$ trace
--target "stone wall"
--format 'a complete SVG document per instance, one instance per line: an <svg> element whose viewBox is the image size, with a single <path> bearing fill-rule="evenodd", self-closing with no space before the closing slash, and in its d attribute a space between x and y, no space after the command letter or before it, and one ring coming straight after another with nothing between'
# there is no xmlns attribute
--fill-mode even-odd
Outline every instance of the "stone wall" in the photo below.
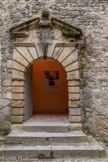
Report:
<svg viewBox="0 0 108 162"><path fill-rule="evenodd" d="M69 23L73 25L81 28L83 33L83 37L85 41L85 45L82 49L80 56L80 61L81 67L80 71L81 81L81 99L82 107L83 129L88 133L90 133L97 137L97 139L104 141L106 143L108 143L108 114L106 119L106 117L93 110L94 108L98 111L106 115L108 112L107 108L108 102L108 41L108 4L107 0L45 0L47 1L39 0L2 0L0 3L0 16L1 14L0 23L0 84L0 107L4 106L11 102L11 91L12 91L11 87L12 67L12 52L13 54L12 41L13 41L10 35L9 28L24 21L29 19L40 15L42 10L46 7L48 8L52 16ZM9 132L10 127L10 123L11 105L0 110L0 122L1 134L5 134Z"/></svg>

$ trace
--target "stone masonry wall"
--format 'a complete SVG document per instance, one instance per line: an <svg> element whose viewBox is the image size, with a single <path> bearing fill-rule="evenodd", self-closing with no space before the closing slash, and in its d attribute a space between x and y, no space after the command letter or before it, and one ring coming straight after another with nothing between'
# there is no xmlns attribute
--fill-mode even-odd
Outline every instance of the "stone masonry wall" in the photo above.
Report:
<svg viewBox="0 0 108 162"><path fill-rule="evenodd" d="M1 14L0 21L0 107L4 106L11 102L11 87L12 55L13 51L12 46L12 39L9 32L9 28L17 24L29 19L37 16L41 14L42 9L48 8L52 16L67 22L73 25L81 28L83 33L83 37L85 41L85 47L82 47L82 51L80 53L80 61L81 67L80 71L81 81L81 98L82 108L83 128L86 132L94 135L99 140L101 140L108 144L108 3L107 0L44 0L46 1L40 0L0 0L0 16ZM10 125L11 105L0 110L0 131L2 135L8 133L10 129ZM94 108L98 111L106 115L107 117L103 116L99 113L93 110Z"/></svg>

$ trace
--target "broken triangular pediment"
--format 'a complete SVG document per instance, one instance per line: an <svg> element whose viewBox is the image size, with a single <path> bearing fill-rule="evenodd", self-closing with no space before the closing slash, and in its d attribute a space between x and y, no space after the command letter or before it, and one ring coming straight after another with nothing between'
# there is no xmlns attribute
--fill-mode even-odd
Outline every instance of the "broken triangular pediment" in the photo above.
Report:
<svg viewBox="0 0 108 162"><path fill-rule="evenodd" d="M35 45L38 52L40 56L42 56L46 59L47 56L50 56L55 46L55 44L60 43L78 42L82 37L82 33L80 29L67 23L50 16L49 11L47 10L45 10L41 13L43 14L39 17L34 18L30 20L26 21L11 28L10 30L12 37L16 43L32 43Z"/></svg>
<svg viewBox="0 0 108 162"><path fill-rule="evenodd" d="M56 41L62 39L63 39L69 42L73 41L77 41L77 40L81 39L82 35L81 29L77 27L71 25L56 18L50 16L49 11L45 10L42 13L41 17L39 17L33 18L29 20L19 24L15 26L10 29L11 33L14 38L22 38L22 40L20 39L21 41L25 41L28 37L31 42L31 37L33 38L34 36L35 41L39 42L44 41ZM28 43L28 40L27 41Z"/></svg>

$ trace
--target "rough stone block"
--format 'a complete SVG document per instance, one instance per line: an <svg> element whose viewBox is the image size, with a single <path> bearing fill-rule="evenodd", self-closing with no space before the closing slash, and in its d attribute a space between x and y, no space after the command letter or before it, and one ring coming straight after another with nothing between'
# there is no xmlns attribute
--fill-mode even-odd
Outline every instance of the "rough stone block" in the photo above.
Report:
<svg viewBox="0 0 108 162"><path fill-rule="evenodd" d="M70 129L70 131L81 131L82 129L82 124L80 123L70 123L69 127Z"/></svg>
<svg viewBox="0 0 108 162"><path fill-rule="evenodd" d="M64 48L62 52L58 58L58 61L61 62L69 55L70 55L75 48L76 47L64 47Z"/></svg>
<svg viewBox="0 0 108 162"><path fill-rule="evenodd" d="M78 87L68 87L68 92L72 93L76 92L74 93L79 93L80 92L80 88Z"/></svg>
<svg viewBox="0 0 108 162"><path fill-rule="evenodd" d="M105 34L108 34L108 26L105 26L103 29Z"/></svg>
<svg viewBox="0 0 108 162"><path fill-rule="evenodd" d="M68 86L79 86L80 84L80 82L75 80L71 80L73 81L69 80L68 82Z"/></svg>
<svg viewBox="0 0 108 162"><path fill-rule="evenodd" d="M21 92L19 93L24 93L24 87L12 87L12 92L14 93Z"/></svg>
<svg viewBox="0 0 108 162"><path fill-rule="evenodd" d="M25 79L24 74L25 73L15 70L13 70L12 73L12 77L13 79L24 80Z"/></svg>
<svg viewBox="0 0 108 162"><path fill-rule="evenodd" d="M73 101L71 100L75 101L73 100L79 100L80 98L80 94L73 94L69 93L69 100Z"/></svg>
<svg viewBox="0 0 108 162"><path fill-rule="evenodd" d="M16 49L14 49L14 52L13 59L21 64L26 67L30 64L29 63Z"/></svg>
<svg viewBox="0 0 108 162"><path fill-rule="evenodd" d="M23 116L11 116L11 122L14 123L23 123Z"/></svg>
<svg viewBox="0 0 108 162"><path fill-rule="evenodd" d="M70 116L73 115L71 116L76 115L76 116L79 115L77 116L81 115L81 108L69 108L69 114Z"/></svg>
<svg viewBox="0 0 108 162"><path fill-rule="evenodd" d="M76 106L76 108L80 106L80 101L69 101L69 107L71 107L75 108Z"/></svg>
<svg viewBox="0 0 108 162"><path fill-rule="evenodd" d="M23 81L12 81L12 86L20 86L18 87L23 86L25 85L25 82Z"/></svg>
<svg viewBox="0 0 108 162"><path fill-rule="evenodd" d="M21 130L19 131L23 130L23 124L12 124L11 127L11 131L18 131Z"/></svg>
<svg viewBox="0 0 108 162"><path fill-rule="evenodd" d="M67 78L70 79L80 79L79 72L79 70L74 70L76 71L68 72L67 74Z"/></svg>
<svg viewBox="0 0 108 162"><path fill-rule="evenodd" d="M6 86L10 86L12 82L11 79L5 79L2 81L2 85L8 87Z"/></svg>
<svg viewBox="0 0 108 162"><path fill-rule="evenodd" d="M65 59L62 63L64 67L69 65L74 62L78 60L78 54L76 49L73 53L72 51L72 54L71 54L67 57Z"/></svg>
<svg viewBox="0 0 108 162"><path fill-rule="evenodd" d="M24 94L22 93L13 93L12 96L12 100L24 100Z"/></svg>
<svg viewBox="0 0 108 162"><path fill-rule="evenodd" d="M65 2L65 0L55 0L56 3L61 3Z"/></svg>
<svg viewBox="0 0 108 162"><path fill-rule="evenodd" d="M43 57L43 49L42 51L43 48L41 43L37 43L36 45L36 49L38 56L39 57Z"/></svg>
<svg viewBox="0 0 108 162"><path fill-rule="evenodd" d="M12 115L17 115L15 116L19 115L23 115L24 113L24 109L22 108L12 108Z"/></svg>
<svg viewBox="0 0 108 162"><path fill-rule="evenodd" d="M27 47L27 48L34 60L36 60L38 57L35 47Z"/></svg>
<svg viewBox="0 0 108 162"><path fill-rule="evenodd" d="M24 72L25 71L25 67L17 62L15 61L13 61L13 69L18 70Z"/></svg>
<svg viewBox="0 0 108 162"><path fill-rule="evenodd" d="M63 49L63 47L56 47L53 54L53 58L55 59L59 58L58 57L61 53Z"/></svg>
<svg viewBox="0 0 108 162"><path fill-rule="evenodd" d="M6 99L11 99L12 93L10 92L6 92Z"/></svg>
<svg viewBox="0 0 108 162"><path fill-rule="evenodd" d="M25 59L29 61L28 62L32 63L33 61L33 59L26 47L16 47L17 50L21 53L24 58L27 58Z"/></svg>
<svg viewBox="0 0 108 162"><path fill-rule="evenodd" d="M80 123L81 121L81 116L69 116L69 121L72 123Z"/></svg>
<svg viewBox="0 0 108 162"><path fill-rule="evenodd" d="M48 57L52 57L53 51L54 53L55 44L53 43L51 44L49 44L48 49L47 55Z"/></svg>
<svg viewBox="0 0 108 162"><path fill-rule="evenodd" d="M14 108L19 108L20 106L20 108L24 107L24 101L18 101L12 104L13 109ZM12 102L14 102L13 100Z"/></svg>
<svg viewBox="0 0 108 162"><path fill-rule="evenodd" d="M79 68L79 64L77 60L76 62L75 62L70 65L66 67L65 68L66 71L68 72L76 70L80 69Z"/></svg>

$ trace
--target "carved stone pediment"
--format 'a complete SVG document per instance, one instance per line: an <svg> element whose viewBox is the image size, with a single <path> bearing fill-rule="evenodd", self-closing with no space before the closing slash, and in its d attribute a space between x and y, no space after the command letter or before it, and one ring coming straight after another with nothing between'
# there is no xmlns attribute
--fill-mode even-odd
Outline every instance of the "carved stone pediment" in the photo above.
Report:
<svg viewBox="0 0 108 162"><path fill-rule="evenodd" d="M42 13L41 17L37 17L30 20L24 22L15 26L10 29L12 36L17 39L18 38L22 38L22 40L20 39L22 41L27 41L28 36L30 39L31 37L35 39L34 41L37 42L35 41L39 42L44 41L43 39L47 39L45 41L51 40L56 41L61 39L61 38L68 42L71 41L76 41L82 38L82 32L80 28L73 26L56 18L50 16L49 11L45 10Z"/></svg>
<svg viewBox="0 0 108 162"><path fill-rule="evenodd" d="M49 46L53 45L54 44L61 43L78 42L82 37L82 33L80 29L64 22L53 17L51 17L48 10L44 10L41 15L41 17L34 18L30 20L15 26L10 29L11 33L12 36L15 42L20 43L32 43L36 45L40 50L43 54L44 58L48 57L47 56Z"/></svg>

